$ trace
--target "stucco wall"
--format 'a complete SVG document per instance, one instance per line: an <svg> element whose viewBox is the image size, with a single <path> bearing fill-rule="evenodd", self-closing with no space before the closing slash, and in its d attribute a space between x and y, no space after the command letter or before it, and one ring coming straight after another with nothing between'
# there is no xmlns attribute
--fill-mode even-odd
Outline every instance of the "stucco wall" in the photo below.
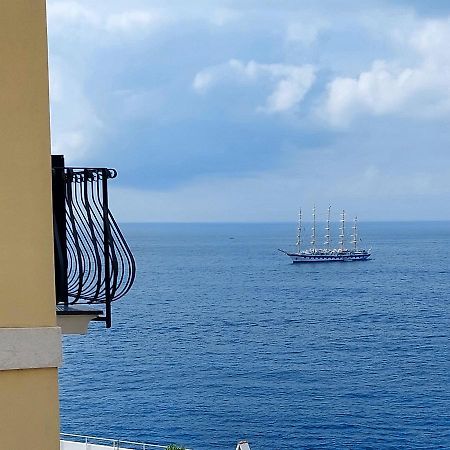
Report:
<svg viewBox="0 0 450 450"><path fill-rule="evenodd" d="M0 254L0 327L6 333L8 329L27 328L52 327L56 323L55 314L51 201L49 113L45 0L1 0L0 5ZM15 366L25 368L18 370L0 370L0 448L7 450L57 450L59 446L59 420L57 367L27 369L35 366L47 358L39 357L36 363L37 350L29 353L36 360L28 366L26 354L14 359L8 351L2 352L7 360L0 366L8 369Z"/></svg>
<svg viewBox="0 0 450 450"><path fill-rule="evenodd" d="M53 276L53 255L51 197L49 117L47 56L45 5L44 0L1 0L0 7L0 206L0 327L49 326L55 325L55 314Z"/></svg>
<svg viewBox="0 0 450 450"><path fill-rule="evenodd" d="M58 405L57 373L56 369L34 369L25 370L0 371L0 449L5 450L23 450L27 449L38 450L55 450L59 448L59 435L58 422L59 418Z"/></svg>

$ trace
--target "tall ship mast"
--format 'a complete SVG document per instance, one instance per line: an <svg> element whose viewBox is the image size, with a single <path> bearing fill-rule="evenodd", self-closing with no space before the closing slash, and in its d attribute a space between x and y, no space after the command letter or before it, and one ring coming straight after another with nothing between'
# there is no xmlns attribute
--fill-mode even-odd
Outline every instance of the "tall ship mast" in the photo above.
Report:
<svg viewBox="0 0 450 450"><path fill-rule="evenodd" d="M359 237L357 223L357 216L354 220L352 230L351 241L352 247L346 248L345 222L346 214L344 209L340 216L338 248L331 248L331 206L328 207L325 231L325 237L324 248L317 248L316 233L316 208L314 205L312 213L311 246L309 249L302 249L302 213L301 209L299 210L296 249L296 253L292 253L279 249L283 253L290 257L293 263L331 262L336 261L362 261L369 260L371 255L371 251L359 248L358 244L360 240Z"/></svg>
<svg viewBox="0 0 450 450"><path fill-rule="evenodd" d="M345 249L345 210L343 210L341 216L340 234L339 237L340 238L339 243L340 247L340 251L344 251Z"/></svg>
<svg viewBox="0 0 450 450"><path fill-rule="evenodd" d="M330 228L330 220L331 210L331 206L329 206L328 209L327 218L327 222L325 230L326 234L325 235L325 245L327 250L330 250L331 241Z"/></svg>
<svg viewBox="0 0 450 450"><path fill-rule="evenodd" d="M357 222L357 217L354 218L354 223L352 228L353 232L352 237L353 250L356 251L358 250L358 241Z"/></svg>
<svg viewBox="0 0 450 450"><path fill-rule="evenodd" d="M312 233L311 240L311 244L313 252L317 251L316 250L316 214L315 205L313 208L313 214L312 212L313 218Z"/></svg>
<svg viewBox="0 0 450 450"><path fill-rule="evenodd" d="M301 249L301 237L302 219L302 214L301 209L299 209L298 218L297 237L296 245L297 249L297 252L300 253Z"/></svg>

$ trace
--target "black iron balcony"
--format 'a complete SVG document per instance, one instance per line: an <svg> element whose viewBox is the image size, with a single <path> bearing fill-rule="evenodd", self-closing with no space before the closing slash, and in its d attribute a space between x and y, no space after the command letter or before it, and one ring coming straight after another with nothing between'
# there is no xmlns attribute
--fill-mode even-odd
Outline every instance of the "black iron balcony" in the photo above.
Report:
<svg viewBox="0 0 450 450"><path fill-rule="evenodd" d="M81 314L84 310L77 305L94 305L95 320L105 321L107 327L111 327L111 303L122 297L130 290L135 278L135 261L128 245L108 206L108 180L115 178L117 173L114 169L100 168L84 168L64 167L64 156L56 155L52 157L52 177L54 233L55 273L56 301L58 314Z"/></svg>

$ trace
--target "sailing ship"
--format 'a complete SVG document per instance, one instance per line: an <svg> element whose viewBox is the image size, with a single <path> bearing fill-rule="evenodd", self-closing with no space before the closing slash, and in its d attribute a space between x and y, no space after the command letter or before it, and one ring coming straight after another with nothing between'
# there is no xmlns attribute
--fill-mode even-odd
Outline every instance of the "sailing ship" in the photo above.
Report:
<svg viewBox="0 0 450 450"><path fill-rule="evenodd" d="M367 250L359 248L359 238L357 226L357 217L354 218L352 230L351 248L346 248L345 243L345 210L342 211L340 223L339 248L331 248L331 229L330 227L331 205L328 210L325 232L325 238L324 247L317 248L316 229L316 210L314 205L313 210L313 216L311 242L311 247L302 251L302 213L300 208L298 218L297 239L296 243L297 251L292 253L279 249L278 250L290 257L293 263L329 262L360 261L364 261L370 259L370 249Z"/></svg>

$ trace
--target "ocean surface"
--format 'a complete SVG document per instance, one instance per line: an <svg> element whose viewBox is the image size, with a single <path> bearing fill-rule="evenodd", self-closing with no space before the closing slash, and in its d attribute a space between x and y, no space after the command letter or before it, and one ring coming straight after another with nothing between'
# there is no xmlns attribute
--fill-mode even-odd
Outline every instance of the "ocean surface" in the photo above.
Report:
<svg viewBox="0 0 450 450"><path fill-rule="evenodd" d="M87 336L64 336L64 364L60 372L61 427L64 432L168 444L177 442L195 450L212 449L234 450L238 439L248 439L252 450L304 449L450 449L450 223L361 223L359 232L373 251L372 261L295 265L276 248L294 249L296 224L127 224L122 227L135 255L138 269L136 282L129 295L113 304L113 328L107 330L102 323L93 323Z"/></svg>

